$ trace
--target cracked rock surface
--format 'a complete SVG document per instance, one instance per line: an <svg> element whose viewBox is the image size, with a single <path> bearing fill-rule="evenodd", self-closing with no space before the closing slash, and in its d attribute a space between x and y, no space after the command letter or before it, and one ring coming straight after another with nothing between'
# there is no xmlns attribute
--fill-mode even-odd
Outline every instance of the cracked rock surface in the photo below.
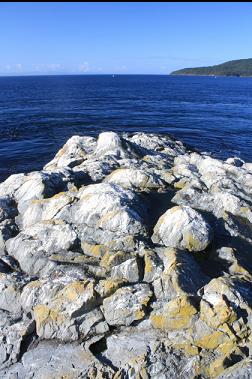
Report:
<svg viewBox="0 0 252 379"><path fill-rule="evenodd" d="M96 137L72 136L42 171L11 175L0 187L0 379L93 378L117 379L214 378L252 378L252 165L233 156L225 161L214 159L210 154L196 152L170 136L140 133L119 135L113 132L105 132Z"/></svg>

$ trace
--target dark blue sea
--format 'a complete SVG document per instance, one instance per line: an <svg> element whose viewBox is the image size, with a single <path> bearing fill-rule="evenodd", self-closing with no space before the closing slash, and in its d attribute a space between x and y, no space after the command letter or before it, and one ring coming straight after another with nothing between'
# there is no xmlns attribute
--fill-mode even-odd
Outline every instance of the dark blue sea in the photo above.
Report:
<svg viewBox="0 0 252 379"><path fill-rule="evenodd" d="M58 149L74 134L85 135L95 135L106 130L135 132L140 131L172 134L191 146L203 151L212 152L215 157L224 158L235 155L252 162L252 78L224 77L187 77L140 75L96 75L74 76L0 77L0 182L13 173L40 170L46 162L53 158Z"/></svg>

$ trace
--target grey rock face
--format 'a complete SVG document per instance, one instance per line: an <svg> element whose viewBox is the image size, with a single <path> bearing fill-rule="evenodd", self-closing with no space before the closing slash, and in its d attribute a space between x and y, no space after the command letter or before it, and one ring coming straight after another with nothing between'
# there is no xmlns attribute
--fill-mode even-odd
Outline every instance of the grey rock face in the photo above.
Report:
<svg viewBox="0 0 252 379"><path fill-rule="evenodd" d="M2 378L10 378L17 377L22 379L27 378L34 378L38 379L51 378L65 378L63 377L77 378L87 374L88 366L92 364L92 355L84 350L83 347L70 344L66 344L62 345L58 343L51 343L43 340L37 347L25 353L19 365L15 365L7 370L2 370L1 375Z"/></svg>
<svg viewBox="0 0 252 379"><path fill-rule="evenodd" d="M45 272L55 267L55 263L48 258L54 253L56 253L62 250L71 250L77 242L77 234L69 225L63 222L58 222L50 222L38 223L28 228L23 232L19 233L16 237L8 240L6 244L6 248L9 255L15 258L23 271L30 275L37 275L40 273Z"/></svg>
<svg viewBox="0 0 252 379"><path fill-rule="evenodd" d="M207 153L192 152L180 142L169 136L140 133L119 135L113 132L105 132L96 137L72 136L42 171L13 175L0 185L0 379L95 378L113 379L218 378L251 377L252 325L252 265L251 261L252 241L252 164L235 157L223 161L214 159Z"/></svg>
<svg viewBox="0 0 252 379"><path fill-rule="evenodd" d="M21 301L20 303L22 288L30 281L28 277L23 275L19 273L0 273L0 309L18 315L20 315L22 311L21 308Z"/></svg>
<svg viewBox="0 0 252 379"><path fill-rule="evenodd" d="M209 282L210 278L204 273L199 265L194 258L185 251L173 249L165 249L163 253L164 267L163 271L153 282L154 291L157 301L162 303L183 295L196 295L199 289Z"/></svg>
<svg viewBox="0 0 252 379"><path fill-rule="evenodd" d="M35 200L31 202L26 210L22 216L22 226L24 229L37 223L43 221L48 221L54 219L61 210L68 205L74 200L74 197L67 193L62 192L48 199Z"/></svg>
<svg viewBox="0 0 252 379"><path fill-rule="evenodd" d="M0 344L0 362L1 368L5 368L18 361L21 353L21 349L22 343L30 334L34 332L34 328L35 324L33 320L28 319L20 321L17 319L15 323L8 315L1 311L1 321Z"/></svg>
<svg viewBox="0 0 252 379"><path fill-rule="evenodd" d="M145 284L138 284L131 287L124 287L116 291L115 294L109 297L104 300L102 309L104 314L105 318L109 325L130 325L133 321L140 320L145 317L145 309L152 295L149 285Z"/></svg>
<svg viewBox="0 0 252 379"><path fill-rule="evenodd" d="M103 333L109 329L104 321L104 317L99 308L95 309L101 302L94 288L95 284L94 281L87 280L81 280L76 277L75 278L69 275L58 274L53 278L42 279L36 282L32 282L24 288L21 298L23 308L27 311L32 311L36 323L37 335L45 339L57 339L65 341L76 340L81 337L84 338L93 334L95 335Z"/></svg>
<svg viewBox="0 0 252 379"><path fill-rule="evenodd" d="M136 258L133 258L113 267L111 271L111 278L120 279L124 279L128 281L129 282L136 282L140 281L140 276L141 272L140 263Z"/></svg>
<svg viewBox="0 0 252 379"><path fill-rule="evenodd" d="M218 379L237 379L235 378L250 379L252 376L252 358L244 360L241 362L236 364L230 368L228 369L222 374L218 376Z"/></svg>
<svg viewBox="0 0 252 379"><path fill-rule="evenodd" d="M39 273L41 274L55 267L55 263L48 260L48 256L44 250L43 250L41 241L34 239L30 236L21 233L14 238L7 241L6 246L8 254L16 260L18 261L21 270L32 276L36 275Z"/></svg>
<svg viewBox="0 0 252 379"><path fill-rule="evenodd" d="M146 374L148 377L157 379L160 378L195 378L197 372L197 368L199 364L199 357L185 357L181 351L169 348L169 341L165 340L162 335L158 335L152 330L147 330L139 331L130 330L108 337L107 342L108 348L104 354L106 358L110 360L115 367L121 367L120 374L129 377ZM148 365L145 363L148 361Z"/></svg>

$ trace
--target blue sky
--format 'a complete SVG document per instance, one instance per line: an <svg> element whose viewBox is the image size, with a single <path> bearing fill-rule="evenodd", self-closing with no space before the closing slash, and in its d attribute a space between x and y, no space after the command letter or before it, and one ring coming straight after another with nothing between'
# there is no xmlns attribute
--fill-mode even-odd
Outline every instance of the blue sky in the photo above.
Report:
<svg viewBox="0 0 252 379"><path fill-rule="evenodd" d="M98 3L7 3L1 2L0 7L0 75L53 74L104 74L108 73L127 74L166 74L178 68L217 64L228 60L252 57L251 43L252 29L252 3L193 3L129 3Z"/></svg>

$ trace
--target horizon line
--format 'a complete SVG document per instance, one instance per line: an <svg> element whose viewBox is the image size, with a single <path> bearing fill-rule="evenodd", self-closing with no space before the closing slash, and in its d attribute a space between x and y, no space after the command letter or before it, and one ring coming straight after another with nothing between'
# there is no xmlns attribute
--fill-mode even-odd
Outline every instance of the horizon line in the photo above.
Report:
<svg viewBox="0 0 252 379"><path fill-rule="evenodd" d="M22 77L33 76L31 77L38 76L106 76L122 76L139 75L143 75L162 76L169 76L170 74L171 73L164 74L160 73L87 73L83 74L77 73L76 74L72 73L65 73L55 74L57 73L51 74L48 73L44 74L0 74L0 77Z"/></svg>

